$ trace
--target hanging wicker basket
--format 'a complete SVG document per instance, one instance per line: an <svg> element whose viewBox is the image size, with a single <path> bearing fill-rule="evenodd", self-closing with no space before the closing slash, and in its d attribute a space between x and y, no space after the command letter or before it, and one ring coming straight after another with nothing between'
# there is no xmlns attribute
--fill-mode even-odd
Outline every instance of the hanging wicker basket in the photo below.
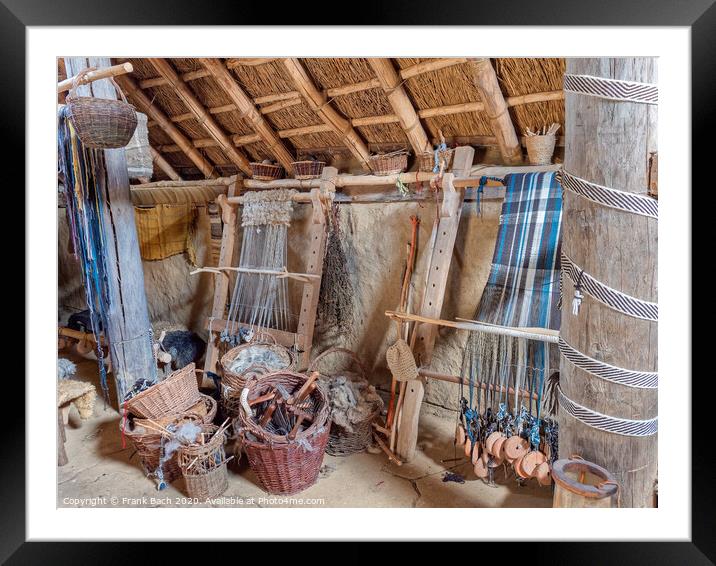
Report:
<svg viewBox="0 0 716 566"><path fill-rule="evenodd" d="M292 163L294 170L294 175L295 179L300 180L314 179L320 177L326 162L309 160L305 160L303 161L297 161Z"/></svg>
<svg viewBox="0 0 716 566"><path fill-rule="evenodd" d="M433 172L435 165L435 156L434 152L424 152L418 156L418 168L420 172ZM438 153L439 162L444 159L445 163L444 171L448 171L452 167L452 163L454 155L454 149L449 149L445 150L440 150Z"/></svg>
<svg viewBox="0 0 716 566"><path fill-rule="evenodd" d="M130 413L139 417L154 419L160 418L166 415L180 413L199 403L202 399L199 391L194 362L172 373L166 378L124 402L123 406Z"/></svg>
<svg viewBox="0 0 716 566"><path fill-rule="evenodd" d="M291 495L304 490L314 484L317 480L330 431L329 410L327 400L320 387L316 387L308 398L311 408L306 410L312 414L313 422L304 430L298 433L292 441L286 436L274 434L259 426L255 418L242 410L239 418L242 447L246 454L251 468L267 492L272 494ZM265 375L259 380L249 380L246 395L249 403L272 389L280 387L292 394L298 391L307 380L306 375L283 371Z"/></svg>
<svg viewBox="0 0 716 566"><path fill-rule="evenodd" d="M375 175L384 176L400 173L407 169L407 162L408 152L404 150L400 150L392 153L374 155L369 157L369 165L372 171Z"/></svg>
<svg viewBox="0 0 716 566"><path fill-rule="evenodd" d="M283 178L284 174L284 169L280 165L264 163L252 162L250 164L252 172L252 178L257 180L266 181L270 181Z"/></svg>
<svg viewBox="0 0 716 566"><path fill-rule="evenodd" d="M112 77L107 77L119 95L121 100L106 99L87 96L77 96L77 89L82 78L96 68L87 68L76 75L69 93L66 99L70 119L83 145L88 148L103 149L121 148L126 146L130 141L137 126L137 117L134 107L128 103L124 94L119 86Z"/></svg>
<svg viewBox="0 0 716 566"><path fill-rule="evenodd" d="M526 135L525 140L530 165L547 165L551 163L556 143L556 135Z"/></svg>
<svg viewBox="0 0 716 566"><path fill-rule="evenodd" d="M379 398L374 404L372 412L362 420L351 424L352 431L332 421L331 429L326 449L327 453L334 456L344 456L363 451L372 444L372 423L380 413L383 407L383 401ZM328 373L320 372L319 368L319 362L332 355L338 354L348 356L355 365L359 368L361 376L366 379L366 371L364 366L353 351L343 348L336 347L327 350L316 357L308 368L307 373L317 371L328 378L333 377Z"/></svg>

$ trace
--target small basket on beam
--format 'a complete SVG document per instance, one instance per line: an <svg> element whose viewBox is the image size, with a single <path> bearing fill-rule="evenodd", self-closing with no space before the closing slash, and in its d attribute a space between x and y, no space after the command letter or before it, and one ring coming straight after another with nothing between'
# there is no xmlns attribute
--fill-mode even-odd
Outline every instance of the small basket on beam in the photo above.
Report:
<svg viewBox="0 0 716 566"><path fill-rule="evenodd" d="M297 161L292 163L294 171L294 178L298 180L303 180L314 179L320 177L324 168L326 163L322 161L312 160L303 160L301 161Z"/></svg>
<svg viewBox="0 0 716 566"><path fill-rule="evenodd" d="M421 172L435 172L436 163L435 162L435 152L424 152L418 156L418 170ZM444 171L448 171L452 166L454 154L454 149L447 149L445 150L437 150L438 154L438 169L441 162L445 161Z"/></svg>
<svg viewBox="0 0 716 566"><path fill-rule="evenodd" d="M252 178L261 181L271 181L283 178L284 174L284 169L279 165L265 161L263 162L251 162L250 165L252 172Z"/></svg>
<svg viewBox="0 0 716 566"><path fill-rule="evenodd" d="M407 169L407 164L408 150L401 149L393 152L382 154L376 154L369 157L369 165L372 171L375 175L384 176L401 173Z"/></svg>

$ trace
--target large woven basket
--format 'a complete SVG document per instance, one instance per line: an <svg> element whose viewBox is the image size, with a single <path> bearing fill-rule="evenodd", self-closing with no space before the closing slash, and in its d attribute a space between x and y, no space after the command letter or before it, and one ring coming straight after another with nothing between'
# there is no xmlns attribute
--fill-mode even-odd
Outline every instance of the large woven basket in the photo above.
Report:
<svg viewBox="0 0 716 566"><path fill-rule="evenodd" d="M83 145L89 148L108 149L125 147L130 141L137 126L137 117L134 107L128 103L126 98L120 87L112 77L108 77L122 100L107 99L76 95L80 80L88 73L97 69L93 68L87 68L76 75L69 93L66 99L70 119Z"/></svg>
<svg viewBox="0 0 716 566"><path fill-rule="evenodd" d="M124 419L120 419L120 430L133 444L140 458L141 463L146 475L156 477L160 464L162 445L162 434L156 431L153 424L152 429L143 427L143 421L139 419L134 419L134 427L125 426ZM178 464L176 452L171 458L162 464L161 469L164 481L171 482L181 477L181 470ZM165 428L170 425L180 425L188 421L203 422L197 414L186 414L178 415L174 414L153 421Z"/></svg>
<svg viewBox="0 0 716 566"><path fill-rule="evenodd" d="M344 456L363 451L372 444L372 423L379 414L383 407L383 401L375 403L374 410L363 420L352 424L352 431L332 421L331 429L326 449L327 453L334 456ZM316 371L327 377L333 377L329 374L318 370L320 361L332 355L341 354L349 357L354 364L358 367L363 378L367 377L364 365L353 351L343 348L329 348L313 360L307 371L309 373Z"/></svg>
<svg viewBox="0 0 716 566"><path fill-rule="evenodd" d="M170 414L180 413L199 403L202 399L198 387L195 364L191 363L183 368L172 373L168 377L136 395L122 404L128 412L140 417L155 419Z"/></svg>
<svg viewBox="0 0 716 566"><path fill-rule="evenodd" d="M375 175L383 176L400 173L407 169L407 152L394 152L387 154L378 154L369 157L369 166Z"/></svg>
<svg viewBox="0 0 716 566"><path fill-rule="evenodd" d="M433 172L435 165L435 157L434 152L424 152L418 156L418 169L422 172ZM454 149L440 150L438 157L439 161L443 159L446 161L444 170L446 171L451 168L454 155Z"/></svg>
<svg viewBox="0 0 716 566"><path fill-rule="evenodd" d="M312 179L320 177L325 166L325 162L319 161L306 160L304 161L297 161L292 163L294 170L294 178L299 180Z"/></svg>
<svg viewBox="0 0 716 566"><path fill-rule="evenodd" d="M204 443L196 443L180 447L177 453L177 462L186 483L187 494L193 498L206 499L218 496L228 488L227 458L224 447L225 434L216 434L219 428L215 425L205 424L202 428L202 436L205 441Z"/></svg>
<svg viewBox="0 0 716 566"><path fill-rule="evenodd" d="M529 161L533 165L547 165L551 163L553 153L555 148L556 140L556 135L539 135L529 136L524 137L526 145Z"/></svg>
<svg viewBox="0 0 716 566"><path fill-rule="evenodd" d="M294 440L271 433L258 426L254 418L242 410L239 417L242 446L247 456L251 468L267 492L272 494L291 495L304 490L316 482L323 458L330 431L329 411L326 398L320 387L316 387L309 398L314 406L313 421L308 428L297 434ZM247 386L249 402L267 392L271 388L281 384L289 393L297 392L307 379L306 375L283 371L265 375L259 380L251 380Z"/></svg>
<svg viewBox="0 0 716 566"><path fill-rule="evenodd" d="M222 372L221 387L222 414L234 418L239 416L240 394L249 379L260 376L280 370L292 371L296 368L297 359L291 351L283 346L276 344L251 342L234 347L221 357ZM255 364L248 367L245 371L238 373L232 371L230 367L237 358L252 348L271 350L286 362L282 367L268 367L264 365Z"/></svg>
<svg viewBox="0 0 716 566"><path fill-rule="evenodd" d="M257 180L270 181L280 179L284 176L284 169L279 165L255 162L251 162L250 165L252 172L252 178Z"/></svg>

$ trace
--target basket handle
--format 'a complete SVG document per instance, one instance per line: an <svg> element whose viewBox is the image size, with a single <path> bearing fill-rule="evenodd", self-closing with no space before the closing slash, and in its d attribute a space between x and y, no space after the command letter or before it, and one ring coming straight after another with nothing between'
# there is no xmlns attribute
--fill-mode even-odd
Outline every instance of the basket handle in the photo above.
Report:
<svg viewBox="0 0 716 566"><path fill-rule="evenodd" d="M267 332L263 332L259 330L257 330L252 338L249 343L252 344L263 344L272 343L272 345L277 345L277 342L274 336ZM264 337L270 338L271 342L265 341L267 339Z"/></svg>
<svg viewBox="0 0 716 566"><path fill-rule="evenodd" d="M79 83L81 79L91 72L97 70L97 67L87 67L81 71L73 78L72 85L68 94L67 98L75 98L77 89L80 85ZM121 98L123 102L128 103L127 98L118 84L112 76L108 76L110 77L106 77L111 83Z"/></svg>
<svg viewBox="0 0 716 566"><path fill-rule="evenodd" d="M332 354L340 353L348 355L356 364L360 369L363 378L366 378L367 372L365 367L355 352L346 348L337 347L333 347L319 354L311 363L307 369L307 373L314 371L319 371L316 369L319 361Z"/></svg>

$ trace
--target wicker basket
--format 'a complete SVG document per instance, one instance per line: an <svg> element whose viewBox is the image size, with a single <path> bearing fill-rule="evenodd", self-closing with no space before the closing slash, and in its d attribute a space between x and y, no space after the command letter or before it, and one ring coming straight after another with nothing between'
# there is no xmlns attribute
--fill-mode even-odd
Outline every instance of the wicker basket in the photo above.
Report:
<svg viewBox="0 0 716 566"><path fill-rule="evenodd" d="M250 166L252 171L252 178L257 180L270 181L283 178L284 174L284 169L279 165L254 162L250 162Z"/></svg>
<svg viewBox="0 0 716 566"><path fill-rule="evenodd" d="M374 155L369 157L369 166L375 175L383 176L400 173L407 169L407 158L408 154L404 151Z"/></svg>
<svg viewBox="0 0 716 566"><path fill-rule="evenodd" d="M124 94L112 76L108 78L120 96L121 100L98 98L87 96L77 96L77 89L80 81L84 76L96 68L87 68L76 75L69 93L66 99L70 119L83 145L89 148L106 149L125 147L130 141L137 126L137 117L134 107L128 103Z"/></svg>
<svg viewBox="0 0 716 566"><path fill-rule="evenodd" d="M334 422L333 421L326 449L327 453L333 456L344 456L363 451L372 444L372 423L379 414L383 407L383 403L380 399L375 405L374 410L363 420L352 424L352 431ZM306 372L319 371L323 376L332 377L328 374L321 372L318 368L319 362L330 355L337 354L347 355L360 370L362 377L366 379L366 371L364 366L353 351L343 348L330 348L315 358Z"/></svg>
<svg viewBox="0 0 716 566"><path fill-rule="evenodd" d="M420 172L433 172L435 165L435 157L434 152L424 152L418 156L418 168ZM439 160L445 159L445 172L451 168L454 155L454 149L449 149L445 150L439 151Z"/></svg>
<svg viewBox="0 0 716 566"><path fill-rule="evenodd" d="M134 428L124 427L124 419L120 419L120 430L133 444L140 458L141 463L147 476L156 476L160 463L162 444L162 434L143 426L143 421L139 419L134 419ZM176 452L171 458L162 464L162 472L164 481L171 482L181 477L181 470L178 464ZM199 422L203 420L194 414L189 415L171 415L154 421L164 427L171 425L180 425L188 421Z"/></svg>
<svg viewBox="0 0 716 566"><path fill-rule="evenodd" d="M556 142L556 135L537 135L531 136L527 135L525 141L530 165L550 165Z"/></svg>
<svg viewBox="0 0 716 566"><path fill-rule="evenodd" d="M246 454L251 468L267 492L272 494L289 495L305 490L316 482L323 458L330 431L329 411L327 401L320 387L316 387L309 398L314 405L313 422L293 440L269 432L258 426L254 418L242 411L239 418L242 447ZM305 375L283 371L265 375L259 380L251 380L248 385L248 400L250 401L267 392L271 387L282 386L290 393L297 391L307 379Z"/></svg>
<svg viewBox="0 0 716 566"><path fill-rule="evenodd" d="M325 166L325 162L319 161L306 160L304 161L297 161L292 163L294 170L294 178L299 180L312 179L320 177Z"/></svg>
<svg viewBox="0 0 716 566"><path fill-rule="evenodd" d="M246 386L247 380L280 370L293 371L297 362L296 358L292 352L283 346L276 344L266 344L251 342L231 348L221 359L222 371L221 389L222 415L233 418L238 417L239 413L241 391ZM244 352L251 348L258 348L256 347L273 351L287 362L283 367L268 367L264 365L254 364L241 373L235 373L229 369L233 361Z"/></svg>
<svg viewBox="0 0 716 566"><path fill-rule="evenodd" d="M172 373L168 377L136 395L122 404L128 412L140 417L155 419L171 414L181 413L200 402L202 398L199 392L194 362Z"/></svg>
<svg viewBox="0 0 716 566"><path fill-rule="evenodd" d="M202 428L202 435L205 442L180 447L177 453L177 462L186 483L187 494L191 497L205 500L219 495L225 491L228 487L227 459L224 447L225 434L216 434L218 426L206 424Z"/></svg>

